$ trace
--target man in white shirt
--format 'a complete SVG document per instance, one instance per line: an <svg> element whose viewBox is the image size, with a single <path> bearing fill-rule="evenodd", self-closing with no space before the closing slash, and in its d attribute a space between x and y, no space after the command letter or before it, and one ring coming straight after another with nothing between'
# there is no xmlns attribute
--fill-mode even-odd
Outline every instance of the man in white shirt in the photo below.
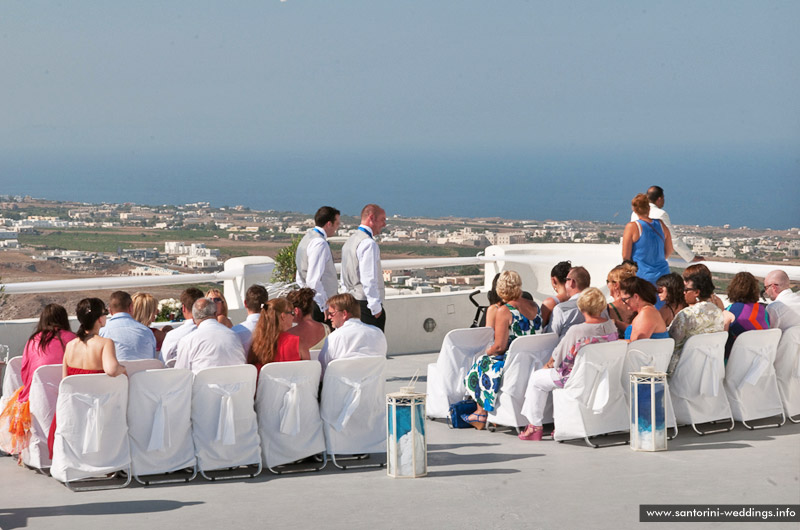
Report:
<svg viewBox="0 0 800 530"><path fill-rule="evenodd" d="M654 219L658 219L666 226L671 235L674 251L678 253L686 262L695 262L704 260L704 256L696 256L688 246L677 236L676 232L673 228L669 215L663 208L665 203L664 192L662 188L658 186L652 186L647 190L647 194L650 204L649 218ZM636 213L632 213L631 218L631 222L635 222L639 219Z"/></svg>
<svg viewBox="0 0 800 530"><path fill-rule="evenodd" d="M371 356L386 357L388 347L385 336L379 329L374 326L363 323L360 319L360 307L357 300L351 294L346 293L336 295L330 298L327 314L335 330L327 337L319 356L323 374L328 364L336 359Z"/></svg>
<svg viewBox="0 0 800 530"><path fill-rule="evenodd" d="M386 212L379 206L375 204L367 204L361 212L361 224L355 232L347 241L342 249L341 280L344 291L353 295L360 305L361 311L361 320L365 323L373 325L384 331L386 317L384 305L385 293L380 255L380 249L374 239L386 225Z"/></svg>
<svg viewBox="0 0 800 530"><path fill-rule="evenodd" d="M570 298L566 301L556 305L551 316L550 327L548 331L552 331L562 338L570 327L576 324L580 324L585 322L585 317L578 307L578 300L583 291L590 286L591 280L589 272L583 267L578 266L571 268L566 278L565 289ZM601 315L604 318L608 318L608 314L607 309L604 309Z"/></svg>
<svg viewBox="0 0 800 530"><path fill-rule="evenodd" d="M322 206L315 214L315 227L308 231L298 245L295 258L296 268L296 281L301 288L306 287L313 289L316 294L314 298L315 304L312 316L317 322L323 322L328 298L338 293L338 282L332 254L327 239L337 233L340 223L340 211L330 206Z"/></svg>
<svg viewBox="0 0 800 530"><path fill-rule="evenodd" d="M248 313L246 319L241 323L231 328L237 335L242 343L245 352L248 352L252 341L252 335L256 327L262 308L268 301L268 293L265 287L258 284L254 284L249 287L246 293L244 304Z"/></svg>
<svg viewBox="0 0 800 530"><path fill-rule="evenodd" d="M177 353L178 342L184 337L195 330L196 326L192 319L192 308L195 302L204 296L203 292L199 289L191 287L184 290L180 295L181 305L181 310L184 317L184 322L167 333L162 344L161 351L162 358L165 363L175 358Z"/></svg>
<svg viewBox="0 0 800 530"><path fill-rule="evenodd" d="M201 298L195 302L192 311L193 321L197 325L197 329L179 341L175 368L188 368L195 373L207 368L245 364L245 352L237 334L216 320L216 303L208 298Z"/></svg>
<svg viewBox="0 0 800 530"><path fill-rule="evenodd" d="M766 295L774 301L767 306L767 311L771 328L779 328L784 331L791 327L800 325L800 293L793 292L790 286L790 282L787 274L781 270L775 270L768 273L764 282Z"/></svg>

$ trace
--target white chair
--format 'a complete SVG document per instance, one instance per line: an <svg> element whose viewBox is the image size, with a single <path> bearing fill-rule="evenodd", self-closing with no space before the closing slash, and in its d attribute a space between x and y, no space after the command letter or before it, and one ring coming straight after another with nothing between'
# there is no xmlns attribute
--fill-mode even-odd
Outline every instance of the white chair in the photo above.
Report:
<svg viewBox="0 0 800 530"><path fill-rule="evenodd" d="M147 485L153 483L188 482L196 476L196 460L191 421L193 373L188 369L154 370L140 371L129 377L128 421L133 477L140 483ZM193 472L165 478L155 478L151 475L160 475L190 468Z"/></svg>
<svg viewBox="0 0 800 530"><path fill-rule="evenodd" d="M165 366L161 360L157 359L139 359L137 360L132 360L120 361L120 364L126 368L127 375L129 378L138 372L146 370L163 369Z"/></svg>
<svg viewBox="0 0 800 530"><path fill-rule="evenodd" d="M48 437L56 407L60 384L62 377L62 364L40 366L33 374L29 396L29 403L31 418L31 427L29 445L22 453L22 460L25 465L41 470L51 467L48 444Z"/></svg>
<svg viewBox="0 0 800 530"><path fill-rule="evenodd" d="M192 397L192 432L200 475L209 480L256 477L262 470L259 435L254 404L257 370L253 365L237 365L204 369L195 374ZM255 470L245 475L227 476L209 476L206 472L223 469L236 468L243 466L255 466Z"/></svg>
<svg viewBox="0 0 800 530"><path fill-rule="evenodd" d="M317 471L325 467L327 461L325 440L319 408L318 394L321 371L320 363L316 361L289 362L271 363L263 366L260 372L255 404L260 438L263 464L273 473L304 471ZM274 469L278 466L294 462L322 452L322 465L315 468L289 471Z"/></svg>
<svg viewBox="0 0 800 530"><path fill-rule="evenodd" d="M778 347L774 365L776 372L778 387L786 415L792 423L800 423L800 326L795 326L783 331Z"/></svg>
<svg viewBox="0 0 800 530"><path fill-rule="evenodd" d="M662 339L642 339L631 342L627 348L625 361L622 372L621 383L625 390L626 404L630 408L631 398L630 372L639 372L643 366L653 366L657 372L666 372L674 349L674 339L670 338ZM667 439L674 439L678 434L678 429L669 389L668 382L665 387L665 411L666 427L673 430L673 435Z"/></svg>
<svg viewBox="0 0 800 530"><path fill-rule="evenodd" d="M2 397L0 397L0 411L4 410L14 394L23 384L21 374L21 365L22 357L18 356L10 359L6 365L3 379L2 392ZM0 442L0 454L7 455L10 448L5 446L5 443ZM6 442L11 443L8 439Z"/></svg>
<svg viewBox="0 0 800 530"><path fill-rule="evenodd" d="M559 338L554 332L520 337L513 341L507 353L504 365L500 390L497 394L495 402L495 410L488 413L487 422L510 427L518 428L527 425L527 421L521 412L523 405L527 386L532 372L544 366L552 355L552 351L558 343Z"/></svg>
<svg viewBox="0 0 800 530"><path fill-rule="evenodd" d="M737 336L726 365L724 386L734 419L742 422L745 427L750 429L782 426L786 420L778 387L774 365L777 350L781 335L781 329L766 329L746 331ZM771 417L782 416L780 423L755 426L748 425L747 421Z"/></svg>
<svg viewBox="0 0 800 530"><path fill-rule="evenodd" d="M61 381L56 409L57 423L54 442L53 459L50 470L52 476L75 491L118 488L127 486L131 480L130 457L126 416L128 392L128 378L123 376L111 377L104 374L87 374L66 377ZM113 477L105 478L110 474L115 474L120 471L127 471L125 484L118 484ZM83 487L75 482L90 478L94 480ZM101 486L87 485L94 483Z"/></svg>
<svg viewBox="0 0 800 530"><path fill-rule="evenodd" d="M450 404L462 400L466 394L466 387L464 383L464 378L471 367L476 356L483 353L488 346L493 342L493 328L482 328L452 329L445 337L436 363L428 364L427 375L427 391L426 416L433 418L447 418Z"/></svg>
<svg viewBox="0 0 800 530"><path fill-rule="evenodd" d="M554 389L553 396L555 427L553 436L556 441L583 438L589 446L597 448L602 445L593 443L588 439L594 436L616 432L630 431L629 411L625 399L625 394L620 383L627 345L623 340L585 345L580 350L569 378L563 389L559 388ZM625 441L606 444L601 446L620 445L629 442Z"/></svg>
<svg viewBox="0 0 800 530"><path fill-rule="evenodd" d="M669 379L670 393L678 425L689 424L700 435L729 431L735 428L731 410L723 385L725 372L724 365L724 348L729 333L723 331L696 335L689 338L684 345L682 354L673 373ZM726 428L700 431L696 425L708 422L717 422L722 420L730 420L730 427Z"/></svg>
<svg viewBox="0 0 800 530"><path fill-rule="evenodd" d="M366 466L346 466L338 464L336 455L361 455L386 451L385 390L385 378L384 374L386 359L382 357L363 357L334 360L327 366L324 377L320 408L326 443L326 449L336 466L342 469L349 467L382 467L385 463Z"/></svg>

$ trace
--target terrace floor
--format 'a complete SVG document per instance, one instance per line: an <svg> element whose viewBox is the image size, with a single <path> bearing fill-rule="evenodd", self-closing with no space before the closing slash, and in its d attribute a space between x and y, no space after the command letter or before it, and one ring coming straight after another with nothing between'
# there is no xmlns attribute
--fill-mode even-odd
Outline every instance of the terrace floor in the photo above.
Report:
<svg viewBox="0 0 800 530"><path fill-rule="evenodd" d="M689 428L682 428L665 453L636 453L628 445L593 450L580 441L561 444L548 440L539 443L519 441L513 431L450 430L444 422L428 422L429 476L403 480L388 478L385 469L340 471L331 465L319 473L276 476L266 470L256 479L211 483L199 478L188 484L143 487L136 484L122 490L75 493L51 478L17 466L12 458L0 458L0 530L63 528L117 530L152 528L293 528L360 529L413 527L428 528L526 528L591 529L648 527L639 521L639 504L765 504L800 503L800 425L788 423L781 428L750 431L738 424L732 432L699 437ZM405 385L418 367L424 378L427 363L435 360L436 354L394 356L389 360L387 392ZM660 523L657 528L721 528L731 523ZM796 523L747 523L734 528L797 528Z"/></svg>

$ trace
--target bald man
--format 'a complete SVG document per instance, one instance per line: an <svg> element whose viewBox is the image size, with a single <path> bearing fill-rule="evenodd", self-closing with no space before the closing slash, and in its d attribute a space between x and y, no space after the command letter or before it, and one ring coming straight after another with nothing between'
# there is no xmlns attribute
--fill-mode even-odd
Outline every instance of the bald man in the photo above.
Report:
<svg viewBox="0 0 800 530"><path fill-rule="evenodd" d="M800 293L796 293L791 290L788 276L783 270L775 270L768 273L764 280L765 294L774 301L767 306L767 311L771 328L779 328L784 331L791 327L800 325Z"/></svg>

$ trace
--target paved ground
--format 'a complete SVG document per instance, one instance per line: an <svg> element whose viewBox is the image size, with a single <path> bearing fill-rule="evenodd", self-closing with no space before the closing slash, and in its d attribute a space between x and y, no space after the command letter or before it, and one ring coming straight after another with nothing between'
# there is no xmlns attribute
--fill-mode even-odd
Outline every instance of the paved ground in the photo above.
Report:
<svg viewBox="0 0 800 530"><path fill-rule="evenodd" d="M211 483L198 479L189 484L151 487L133 486L123 490L73 493L53 479L16 466L11 458L0 458L0 527L4 530L61 528L120 530L132 528L332 528L556 528L560 530L647 527L666 528L797 528L797 524L650 524L638 522L638 504L721 503L800 503L800 425L788 424L779 429L748 431L739 425L733 432L700 437L684 427L665 453L635 453L627 446L591 450L581 442L559 444L552 441L521 442L509 431L452 430L441 422L428 422L429 475L425 478L401 480L387 478L385 470L337 470L330 464L323 472L277 477L266 472L254 479ZM436 359L434 354L398 356L389 360L388 391L406 383L418 367L424 377L426 364Z"/></svg>

